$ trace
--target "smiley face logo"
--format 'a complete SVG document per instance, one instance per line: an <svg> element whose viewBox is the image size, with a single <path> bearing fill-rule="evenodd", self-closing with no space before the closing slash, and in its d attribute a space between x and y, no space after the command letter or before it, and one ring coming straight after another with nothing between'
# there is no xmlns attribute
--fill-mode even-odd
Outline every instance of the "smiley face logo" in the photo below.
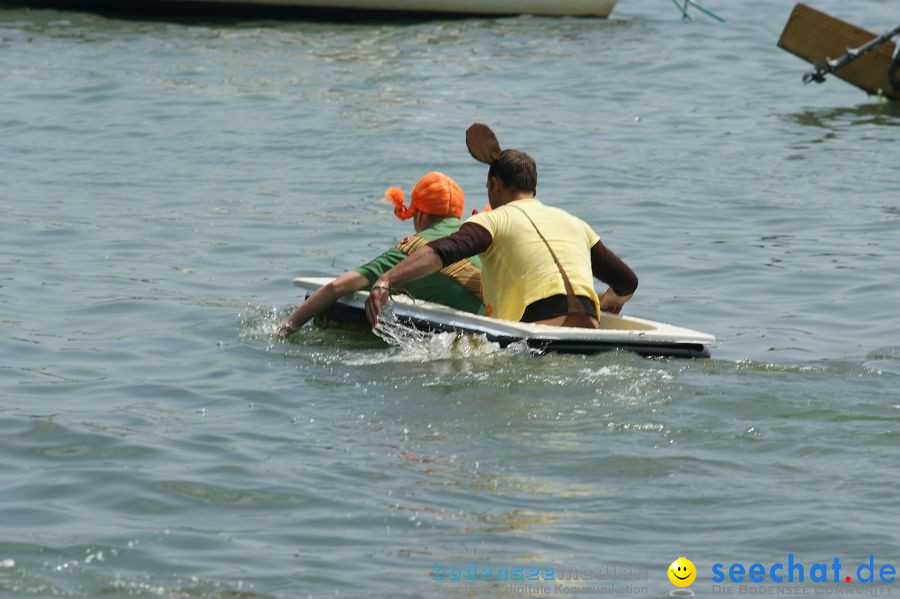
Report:
<svg viewBox="0 0 900 599"><path fill-rule="evenodd" d="M680 587L686 587L692 584L696 577L696 569L693 563L684 557L679 557L669 566L668 573L669 578L673 585Z"/></svg>

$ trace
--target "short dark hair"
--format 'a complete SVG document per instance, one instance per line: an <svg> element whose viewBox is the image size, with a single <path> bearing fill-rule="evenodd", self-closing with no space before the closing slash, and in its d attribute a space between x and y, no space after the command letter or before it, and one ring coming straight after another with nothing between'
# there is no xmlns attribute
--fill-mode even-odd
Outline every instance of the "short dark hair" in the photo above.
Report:
<svg viewBox="0 0 900 599"><path fill-rule="evenodd" d="M489 169L488 177L498 177L503 183L505 187L534 194L536 190L537 178L537 171L535 161L526 153L511 149L502 151L497 159L492 162Z"/></svg>

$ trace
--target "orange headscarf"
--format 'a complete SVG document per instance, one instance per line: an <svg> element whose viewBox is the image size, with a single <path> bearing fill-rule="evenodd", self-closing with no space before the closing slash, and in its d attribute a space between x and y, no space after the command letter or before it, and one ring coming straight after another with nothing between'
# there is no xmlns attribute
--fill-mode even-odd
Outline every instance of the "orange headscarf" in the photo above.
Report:
<svg viewBox="0 0 900 599"><path fill-rule="evenodd" d="M398 219L407 220L418 212L441 217L447 217L451 216L461 218L464 211L464 193L458 184L448 176L434 170L422 177L412 190L410 203L409 207L404 206L404 194L401 188L393 187L387 190L385 196L394 206L394 213Z"/></svg>

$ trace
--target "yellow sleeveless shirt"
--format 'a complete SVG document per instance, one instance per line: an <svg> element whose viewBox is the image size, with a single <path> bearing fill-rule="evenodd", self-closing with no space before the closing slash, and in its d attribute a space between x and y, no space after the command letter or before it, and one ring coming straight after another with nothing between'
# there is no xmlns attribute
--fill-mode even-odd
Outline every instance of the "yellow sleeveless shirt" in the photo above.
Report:
<svg viewBox="0 0 900 599"><path fill-rule="evenodd" d="M482 284L485 303L491 316L519 322L527 305L541 299L566 292L562 277L547 247L522 211L526 212L551 246L570 280L576 295L593 299L599 313L591 266L590 248L601 239L585 222L560 209L546 206L535 198L514 201L491 211L474 215L466 221L483 226L492 236L491 246L479 255L482 261Z"/></svg>

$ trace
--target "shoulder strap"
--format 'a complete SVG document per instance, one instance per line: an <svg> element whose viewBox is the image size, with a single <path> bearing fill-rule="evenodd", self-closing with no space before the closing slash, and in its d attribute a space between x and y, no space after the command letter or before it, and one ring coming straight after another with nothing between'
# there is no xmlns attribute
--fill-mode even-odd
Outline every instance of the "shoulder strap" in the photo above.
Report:
<svg viewBox="0 0 900 599"><path fill-rule="evenodd" d="M563 326L589 328L595 328L594 324L581 302L576 296L570 280L552 248L543 235L537 226L525 210L513 203L506 204L517 209L518 209L532 225L540 238L544 243L552 257L562 277L566 291L567 301L567 311L566 318L562 325Z"/></svg>

